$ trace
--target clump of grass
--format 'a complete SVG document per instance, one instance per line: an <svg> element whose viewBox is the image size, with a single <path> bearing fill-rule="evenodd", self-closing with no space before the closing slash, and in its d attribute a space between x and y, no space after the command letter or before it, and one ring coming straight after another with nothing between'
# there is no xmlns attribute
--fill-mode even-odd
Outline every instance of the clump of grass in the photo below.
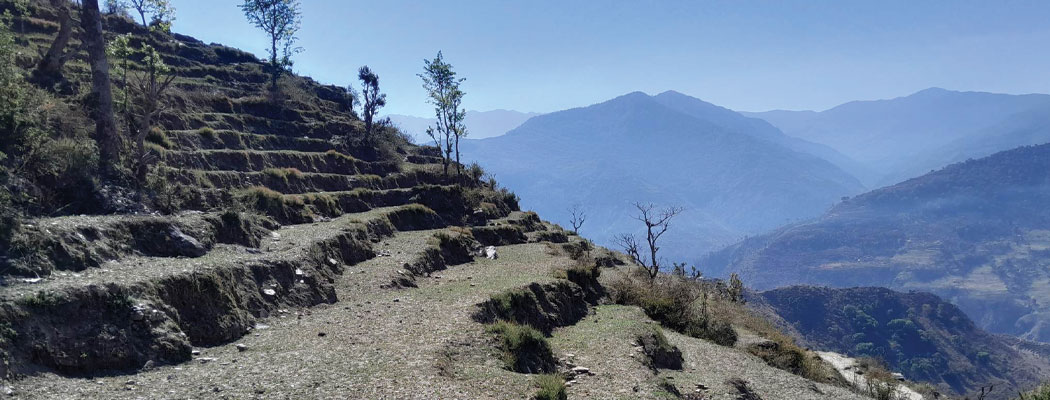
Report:
<svg viewBox="0 0 1050 400"><path fill-rule="evenodd" d="M283 181L286 183L290 178L299 180L303 179L304 175L299 169L295 168L267 168L262 171L262 173Z"/></svg>
<svg viewBox="0 0 1050 400"><path fill-rule="evenodd" d="M326 194L305 194L299 196L305 204L307 204L313 208L317 213L328 216L335 216L341 214L341 209L337 200L330 195Z"/></svg>
<svg viewBox="0 0 1050 400"><path fill-rule="evenodd" d="M298 196L287 196L266 187L252 187L242 191L237 198L245 205L263 214L268 215L283 223L302 223L312 221L312 216L303 199Z"/></svg>
<svg viewBox="0 0 1050 400"><path fill-rule="evenodd" d="M197 134L206 139L211 140L215 140L217 137L216 131L209 127L203 127L197 130Z"/></svg>
<svg viewBox="0 0 1050 400"><path fill-rule="evenodd" d="M521 325L505 321L498 321L488 327L486 331L497 335L503 355L502 356L506 368L512 371L523 373L553 373L556 367L551 348L545 336L539 331L527 325Z"/></svg>
<svg viewBox="0 0 1050 400"><path fill-rule="evenodd" d="M544 374L536 377L534 382L539 389L533 397L534 400L566 400L567 398L566 388L564 379L560 376L555 374Z"/></svg>
<svg viewBox="0 0 1050 400"><path fill-rule="evenodd" d="M651 280L638 274L625 274L610 285L613 301L619 304L640 306L648 316L668 328L689 336L710 340L720 345L731 346L737 342L737 334L727 320L709 312L708 308L710 296L701 286L700 282L676 276L661 275Z"/></svg>
<svg viewBox="0 0 1050 400"><path fill-rule="evenodd" d="M157 127L154 127L150 129L145 138L145 141L151 143L155 144L165 149L172 149L175 145L168 137L164 131Z"/></svg>

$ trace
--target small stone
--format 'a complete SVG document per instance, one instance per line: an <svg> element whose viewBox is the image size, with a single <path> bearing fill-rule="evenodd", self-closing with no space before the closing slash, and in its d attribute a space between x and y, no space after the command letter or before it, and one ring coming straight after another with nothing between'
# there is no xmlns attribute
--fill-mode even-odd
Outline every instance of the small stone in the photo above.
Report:
<svg viewBox="0 0 1050 400"><path fill-rule="evenodd" d="M133 380L129 380L125 382L125 385L136 385L137 382Z"/></svg>
<svg viewBox="0 0 1050 400"><path fill-rule="evenodd" d="M201 364L205 364L212 361L214 361L217 359L210 357L202 357L197 359Z"/></svg>
<svg viewBox="0 0 1050 400"><path fill-rule="evenodd" d="M143 365L142 370L147 371L152 370L154 367L155 369L155 363L153 360L149 360Z"/></svg>
<svg viewBox="0 0 1050 400"><path fill-rule="evenodd" d="M400 299L399 298L395 298L394 300L393 298L393 302L400 302Z"/></svg>
<svg viewBox="0 0 1050 400"><path fill-rule="evenodd" d="M196 356L201 354L201 351L199 350L192 350L190 354Z"/></svg>
<svg viewBox="0 0 1050 400"><path fill-rule="evenodd" d="M583 367L575 367L571 370L574 375L579 375L583 374L590 375L594 375L590 372L589 368Z"/></svg>
<svg viewBox="0 0 1050 400"><path fill-rule="evenodd" d="M318 337L325 337L326 335L326 333L324 332L319 332L318 335Z"/></svg>
<svg viewBox="0 0 1050 400"><path fill-rule="evenodd" d="M333 258L328 258L328 260L327 260L330 265L334 266L338 265L338 261Z"/></svg>
<svg viewBox="0 0 1050 400"><path fill-rule="evenodd" d="M244 344L237 344L236 347L238 351L243 352L247 350L248 348L248 346Z"/></svg>
<svg viewBox="0 0 1050 400"><path fill-rule="evenodd" d="M276 291L275 290L270 288L267 288L262 290L265 295L271 296L275 296L276 295Z"/></svg>
<svg viewBox="0 0 1050 400"><path fill-rule="evenodd" d="M574 380L570 380L565 383L565 386L570 387L576 384L577 382L577 380L573 379Z"/></svg>
<svg viewBox="0 0 1050 400"><path fill-rule="evenodd" d="M295 275L300 276L304 275L305 274L303 270L298 268L295 271Z"/></svg>

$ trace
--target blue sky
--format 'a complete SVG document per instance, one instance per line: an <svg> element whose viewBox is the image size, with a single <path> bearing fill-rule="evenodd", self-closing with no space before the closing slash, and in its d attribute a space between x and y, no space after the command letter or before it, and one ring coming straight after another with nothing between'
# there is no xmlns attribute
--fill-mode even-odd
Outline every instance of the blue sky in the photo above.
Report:
<svg viewBox="0 0 1050 400"><path fill-rule="evenodd" d="M325 83L345 85L355 80L357 67L367 64L380 75L390 114L430 115L418 76L425 58L432 58L439 49L466 80L465 107L478 110L503 109L544 112L592 104L635 90L656 93L673 89L735 110L804 109L822 110L849 100L899 97L928 87L1010 93L1050 93L1050 1L990 1L850 0L744 1L494 0L398 1L303 0L303 27L298 35L305 52L296 56L296 71ZM264 55L267 41L262 33L246 23L236 0L173 0L179 14L174 29L207 42L222 43Z"/></svg>

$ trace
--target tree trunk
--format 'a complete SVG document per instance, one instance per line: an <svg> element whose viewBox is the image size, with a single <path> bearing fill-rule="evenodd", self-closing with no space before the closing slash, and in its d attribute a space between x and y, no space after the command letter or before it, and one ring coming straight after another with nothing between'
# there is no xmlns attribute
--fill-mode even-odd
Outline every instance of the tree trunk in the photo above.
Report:
<svg viewBox="0 0 1050 400"><path fill-rule="evenodd" d="M460 161L459 142L460 135L456 133L455 140L455 149L456 161L457 175L462 179L462 165Z"/></svg>
<svg viewBox="0 0 1050 400"><path fill-rule="evenodd" d="M94 107L93 116L96 122L95 140L98 144L100 156L100 166L104 174L112 178L120 159L120 139L118 135L114 118L113 105L111 86L105 41L103 36L101 16L97 0L82 0L82 26L84 33L83 39L85 43L91 68L92 84L92 91L91 102Z"/></svg>
<svg viewBox="0 0 1050 400"><path fill-rule="evenodd" d="M33 80L42 86L49 87L62 80L62 69L71 54L66 54L66 49L72 36L73 31L71 9L61 0L54 0L51 2L58 10L60 28L50 47L43 57L38 63L33 73Z"/></svg>
<svg viewBox="0 0 1050 400"><path fill-rule="evenodd" d="M271 91L275 93L277 92L277 84L280 72L280 67L278 66L278 62L276 50L277 39L276 36L272 36L271 52L271 69L272 67L271 76Z"/></svg>

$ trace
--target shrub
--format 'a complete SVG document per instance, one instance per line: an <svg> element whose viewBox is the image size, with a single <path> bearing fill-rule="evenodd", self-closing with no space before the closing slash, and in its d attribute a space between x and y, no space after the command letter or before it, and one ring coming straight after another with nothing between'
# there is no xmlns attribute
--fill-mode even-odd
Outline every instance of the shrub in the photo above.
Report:
<svg viewBox="0 0 1050 400"><path fill-rule="evenodd" d="M707 311L709 301L705 291L700 286L698 282L670 276L662 275L651 281L646 275L641 277L624 274L621 278L610 284L613 301L619 304L640 306L650 318L668 328L693 337L710 340L720 345L731 346L736 343L737 335L730 324L726 321L718 319Z"/></svg>
<svg viewBox="0 0 1050 400"><path fill-rule="evenodd" d="M521 325L505 321L499 321L488 327L487 331L497 335L503 355L503 360L507 369L517 372L526 373L553 373L556 367L551 348L543 334L539 331L527 325Z"/></svg>
<svg viewBox="0 0 1050 400"><path fill-rule="evenodd" d="M158 127L152 127L147 134L144 141L155 144L165 149L172 149L175 145L168 137L165 132Z"/></svg>
<svg viewBox="0 0 1050 400"><path fill-rule="evenodd" d="M216 140L217 136L216 131L209 127L203 127L199 129L198 128L197 132L201 137L210 140Z"/></svg>
<svg viewBox="0 0 1050 400"><path fill-rule="evenodd" d="M535 380L535 384L540 388L534 396L535 400L567 400L566 388L564 380L561 376L554 374L544 374L539 376Z"/></svg>

